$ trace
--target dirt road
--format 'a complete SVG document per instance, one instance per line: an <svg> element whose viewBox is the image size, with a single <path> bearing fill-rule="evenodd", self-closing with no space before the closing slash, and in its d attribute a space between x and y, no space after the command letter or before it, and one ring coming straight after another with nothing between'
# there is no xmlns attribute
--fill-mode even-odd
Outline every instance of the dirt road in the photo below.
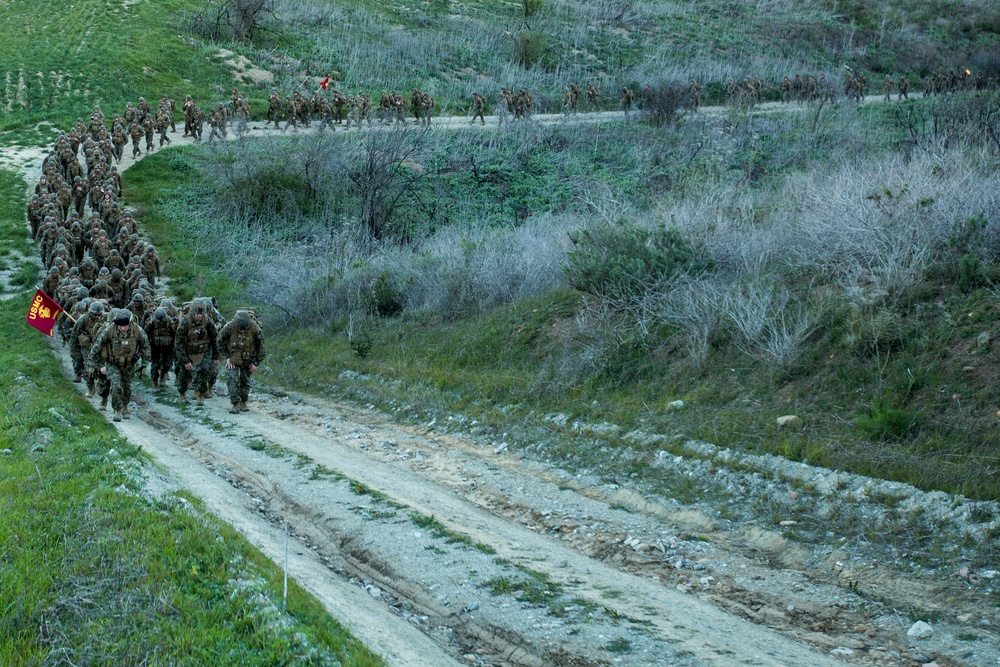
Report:
<svg viewBox="0 0 1000 667"><path fill-rule="evenodd" d="M356 635L393 665L563 665L820 666L847 663L879 665L996 665L1000 660L996 591L990 575L954 577L886 563L876 546L850 541L839 549L788 542L774 522L722 517L712 508L680 504L635 488L571 474L528 457L528 449L465 434L459 419L404 426L377 412L261 388L251 394L250 413L230 415L225 397L181 405L170 387L155 394L147 382L136 388L134 418L116 425L121 434L153 455L160 469L148 471L151 491L188 488L278 563L284 562L286 521L290 531L290 573ZM795 492L786 476L821 477L828 472L797 466L763 478L761 471L784 463L744 458L730 469L701 465L706 455L693 443L691 459L665 457L658 465L681 467L714 480L725 473L738 493ZM907 637L913 610L933 610L933 636ZM952 507L958 502L909 490L907 499ZM28 156L21 163L33 183L41 159ZM826 495L847 504L839 482ZM70 377L67 349L55 347ZM449 119L440 125L466 126L468 119Z"/></svg>

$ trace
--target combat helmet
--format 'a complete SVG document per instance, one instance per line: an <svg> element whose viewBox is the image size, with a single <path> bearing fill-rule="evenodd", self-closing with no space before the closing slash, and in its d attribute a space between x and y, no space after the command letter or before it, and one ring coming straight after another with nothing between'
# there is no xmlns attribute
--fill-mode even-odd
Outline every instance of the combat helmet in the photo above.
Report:
<svg viewBox="0 0 1000 667"><path fill-rule="evenodd" d="M251 329L252 319L250 313L245 310L238 310L233 319L236 329L244 331Z"/></svg>

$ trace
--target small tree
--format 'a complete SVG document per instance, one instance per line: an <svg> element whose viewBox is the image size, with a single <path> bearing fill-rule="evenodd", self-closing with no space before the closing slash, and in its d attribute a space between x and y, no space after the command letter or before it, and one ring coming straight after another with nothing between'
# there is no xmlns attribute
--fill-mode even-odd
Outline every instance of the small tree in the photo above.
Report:
<svg viewBox="0 0 1000 667"><path fill-rule="evenodd" d="M569 234L574 246L568 253L564 271L570 284L578 290L625 303L637 302L651 289L680 274L698 274L709 268L709 262L697 258L693 247L676 228L659 227L650 229L622 220L612 224L601 223L591 228L577 231Z"/></svg>
<svg viewBox="0 0 1000 667"><path fill-rule="evenodd" d="M679 112L691 106L691 100L689 91L687 87L676 83L662 81L646 86L643 91L641 103L644 116L657 125L664 125L677 119Z"/></svg>
<svg viewBox="0 0 1000 667"><path fill-rule="evenodd" d="M219 2L213 2L202 11L192 16L192 30L211 39L234 39L242 41L251 42L259 31L264 30L264 23L267 18L277 19L274 0L223 0Z"/></svg>
<svg viewBox="0 0 1000 667"><path fill-rule="evenodd" d="M384 240L391 236L391 223L398 210L415 196L424 183L423 174L408 163L422 142L422 135L401 130L392 130L387 132L369 132L364 141L361 158L347 171L353 193L358 197L359 216L368 238L375 241Z"/></svg>

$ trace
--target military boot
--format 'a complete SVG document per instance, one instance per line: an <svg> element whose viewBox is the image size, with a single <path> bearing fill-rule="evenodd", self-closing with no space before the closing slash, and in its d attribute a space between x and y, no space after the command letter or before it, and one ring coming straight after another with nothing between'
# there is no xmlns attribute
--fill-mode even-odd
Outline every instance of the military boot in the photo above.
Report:
<svg viewBox="0 0 1000 667"><path fill-rule="evenodd" d="M130 419L130 412L126 406L121 412L121 414L122 418L127 420Z"/></svg>
<svg viewBox="0 0 1000 667"><path fill-rule="evenodd" d="M231 408L229 412L232 414L237 414L241 412L243 408L242 404L237 402L238 403L233 403Z"/></svg>
<svg viewBox="0 0 1000 667"><path fill-rule="evenodd" d="M122 414L120 410L116 410L114 413L113 420L115 422L120 422L122 419Z"/></svg>
<svg viewBox="0 0 1000 667"><path fill-rule="evenodd" d="M187 402L187 398L186 391L179 391L179 395L178 397L180 402Z"/></svg>
<svg viewBox="0 0 1000 667"><path fill-rule="evenodd" d="M102 410L106 410L108 400L106 396L101 397L100 409Z"/></svg>

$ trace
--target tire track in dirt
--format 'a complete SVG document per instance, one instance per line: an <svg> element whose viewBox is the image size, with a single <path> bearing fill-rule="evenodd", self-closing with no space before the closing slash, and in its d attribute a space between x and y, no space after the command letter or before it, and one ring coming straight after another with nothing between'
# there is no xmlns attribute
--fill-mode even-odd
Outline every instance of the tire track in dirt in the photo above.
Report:
<svg viewBox="0 0 1000 667"><path fill-rule="evenodd" d="M410 470L408 462L386 463L347 443L349 431L364 431L368 439L397 442L400 446L417 445L428 451L442 448L442 444L386 425L354 420L341 413L322 413L327 419L339 422L336 434L323 436L300 424L279 408L240 416L241 438L263 438L272 446L292 453L310 467L333 471L411 511L433 516L448 529L494 549L498 557L541 572L559 585L572 588L574 596L597 607L613 608L615 615L643 627L660 654L645 664L740 665L832 665L838 661L801 644L733 615L695 597L667 588L660 580L628 573L578 552L566 544L487 511L440 484ZM201 465L223 470L228 483L264 499L273 517L287 519L312 550L351 575L360 575L375 581L381 590L433 617L432 625L446 623L462 648L494 665L581 664L588 652L585 641L576 651L570 637L557 649L568 658L562 664L521 626L501 627L494 620L485 625L442 606L426 582L411 581L394 563L406 559L411 543L381 539L382 522L368 522L361 533L338 534L336 513L327 512L334 496L302 490L310 483L304 469L297 477L281 470L281 465L258 471L244 461L245 445L226 443L211 426L192 428L189 412L161 404L147 404L140 417L155 422L161 434L184 430L172 438L193 452ZM228 423L223 402L209 400L197 414L216 424ZM224 512L235 525L247 524L246 514L230 507ZM481 569L484 554L472 554L471 563ZM194 488L200 493L205 481L203 474ZM616 592L612 601L604 596L608 591ZM659 661L673 655L668 664Z"/></svg>

